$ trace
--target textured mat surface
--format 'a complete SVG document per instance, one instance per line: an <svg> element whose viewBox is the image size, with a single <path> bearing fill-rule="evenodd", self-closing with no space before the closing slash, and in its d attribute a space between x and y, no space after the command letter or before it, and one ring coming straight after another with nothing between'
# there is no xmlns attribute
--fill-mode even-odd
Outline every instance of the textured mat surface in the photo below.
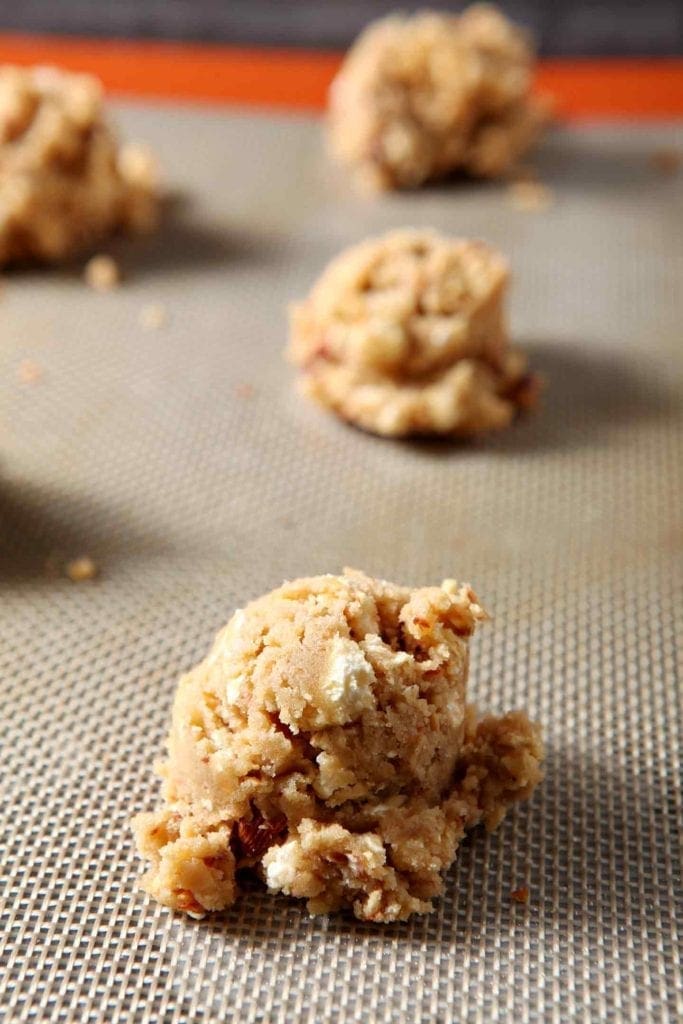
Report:
<svg viewBox="0 0 683 1024"><path fill-rule="evenodd" d="M680 1002L680 697L675 644L681 633L682 470L683 177L662 177L650 163L655 147L683 142L681 128L572 130L547 139L538 162L558 201L546 214L514 211L500 186L455 185L368 204L324 164L316 123L165 109L120 111L125 128L155 144L173 185L185 194L156 240L117 246L129 279L116 294L94 294L71 272L10 276L0 298L0 653L3 805L2 1016L9 1022L360 1021L673 1020ZM234 607L295 575L338 570L347 563L401 582L430 583L452 574L471 581L495 617L473 641L472 695L492 711L523 705L543 721L549 749L547 781L493 836L476 833L465 844L434 915L380 928L341 917L310 919L299 904L252 889L224 916L200 923L170 915L141 896L127 818L158 799L151 763L160 754L177 675L200 658ZM402 223L485 237L509 253L515 270L512 329L549 381L544 408L501 438L469 446L394 444L355 432L296 399L282 356L285 302L304 293L326 260L346 243ZM97 582L77 585L45 574L45 560L86 553L101 567ZM170 320L159 331L142 330L140 311L161 302ZM19 382L19 366L27 358L44 373L33 385ZM510 891L529 885L528 906L511 902Z"/></svg>

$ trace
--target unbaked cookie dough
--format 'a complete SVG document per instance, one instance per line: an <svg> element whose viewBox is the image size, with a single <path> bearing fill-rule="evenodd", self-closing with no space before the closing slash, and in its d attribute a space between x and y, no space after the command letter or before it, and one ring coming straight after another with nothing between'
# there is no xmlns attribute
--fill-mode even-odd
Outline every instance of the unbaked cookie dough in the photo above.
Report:
<svg viewBox="0 0 683 1024"><path fill-rule="evenodd" d="M394 15L372 23L355 42L331 87L329 103L329 141L333 156L355 169L361 182L372 189L411 188L458 170L480 177L496 177L510 170L535 141L548 117L548 102L530 95L534 58L530 38L492 5L478 4L457 15L425 11L412 16Z"/></svg>
<svg viewBox="0 0 683 1024"><path fill-rule="evenodd" d="M155 162L143 147L119 144L103 116L101 88L97 80L87 75L73 74L46 67L21 68L4 65L0 70L0 266L25 261L57 262L89 249L119 228L142 232L155 226L158 212L158 192Z"/></svg>
<svg viewBox="0 0 683 1024"><path fill-rule="evenodd" d="M366 430L385 436L434 435L468 436L508 427L518 410L532 406L538 393L539 380L527 371L526 358L520 351L509 348L502 303L509 278L507 263L499 253L480 241L448 239L432 231L405 229L348 248L329 264L305 301L291 306L289 358L303 370L302 388L305 393L346 420Z"/></svg>
<svg viewBox="0 0 683 1024"><path fill-rule="evenodd" d="M527 798L541 777L542 746L538 729L521 711L479 719L466 701L469 637L485 614L471 588L447 580L439 587L409 589L347 569L343 574L296 580L238 610L216 640L208 658L181 679L176 696L166 762L163 768L165 807L136 817L133 824L139 851L151 864L141 886L161 903L197 917L230 906L238 895L236 871L251 868L271 890L306 900L310 913L323 913L349 907L360 918L386 923L430 910L465 831L479 823L495 828L513 801Z"/></svg>

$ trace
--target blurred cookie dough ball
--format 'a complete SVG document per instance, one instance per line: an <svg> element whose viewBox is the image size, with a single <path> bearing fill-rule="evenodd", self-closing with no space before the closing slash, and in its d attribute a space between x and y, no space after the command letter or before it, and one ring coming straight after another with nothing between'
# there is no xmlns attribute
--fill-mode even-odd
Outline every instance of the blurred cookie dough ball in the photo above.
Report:
<svg viewBox="0 0 683 1024"><path fill-rule="evenodd" d="M459 170L474 176L497 177L509 171L537 138L548 115L548 104L530 95L534 56L530 38L492 5L478 3L459 15L426 11L410 16L394 15L372 23L352 46L331 88L329 102L329 138L332 154L355 170L361 183L373 189L410 188Z"/></svg>
<svg viewBox="0 0 683 1024"><path fill-rule="evenodd" d="M24 68L5 66L0 69L0 265L30 261L57 262L87 251L117 230L148 231L157 223L159 203L156 163L144 147L119 144L103 113L101 85L93 77L45 67Z"/></svg>
<svg viewBox="0 0 683 1024"><path fill-rule="evenodd" d="M291 581L235 613L206 659L179 682L163 775L165 806L133 820L137 845L151 866L142 881L143 888L161 903L197 916L230 906L237 897L237 871L247 868L259 874L270 890L306 900L312 914L348 908L359 918L383 922L429 911L466 830L480 822L495 828L512 802L528 797L541 777L542 746L539 731L522 712L479 719L466 701L469 639L485 614L470 587L446 580L440 587L406 588L347 569L342 576L329 575Z"/></svg>
<svg viewBox="0 0 683 1024"><path fill-rule="evenodd" d="M523 353L509 348L503 306L509 273L505 259L481 241L449 239L429 230L405 229L350 247L329 264L307 298L291 308L289 357L302 370L302 391L344 419L368 431L386 436L435 435L468 436L508 427L518 410L534 404L539 382L528 370Z"/></svg>

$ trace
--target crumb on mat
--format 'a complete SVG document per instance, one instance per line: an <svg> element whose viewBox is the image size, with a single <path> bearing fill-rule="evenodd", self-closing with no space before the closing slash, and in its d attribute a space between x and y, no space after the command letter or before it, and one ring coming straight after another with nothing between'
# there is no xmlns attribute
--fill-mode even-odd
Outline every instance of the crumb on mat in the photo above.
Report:
<svg viewBox="0 0 683 1024"><path fill-rule="evenodd" d="M43 378L44 374L44 369L39 363L31 359L23 359L18 366L17 374L19 382L23 384L35 384Z"/></svg>
<svg viewBox="0 0 683 1024"><path fill-rule="evenodd" d="M151 331L158 330L167 324L168 320L168 314L166 309L161 303L153 303L145 306L140 310L139 321L140 325L144 330Z"/></svg>
<svg viewBox="0 0 683 1024"><path fill-rule="evenodd" d="M508 189L508 198L510 203L515 209L526 212L533 212L547 210L554 202L554 194L550 188L537 181L530 179L521 179L513 182Z"/></svg>
<svg viewBox="0 0 683 1024"><path fill-rule="evenodd" d="M529 891L528 887L524 886L513 890L510 894L510 898L515 902L521 904L526 904L529 900Z"/></svg>
<svg viewBox="0 0 683 1024"><path fill-rule="evenodd" d="M65 563L65 572L68 578L73 582L82 582L94 579L98 575L98 570L94 561L88 556L83 556Z"/></svg>
<svg viewBox="0 0 683 1024"><path fill-rule="evenodd" d="M84 275L87 285L97 291L103 292L113 290L120 284L121 276L119 265L111 256L102 254L91 258L85 266Z"/></svg>

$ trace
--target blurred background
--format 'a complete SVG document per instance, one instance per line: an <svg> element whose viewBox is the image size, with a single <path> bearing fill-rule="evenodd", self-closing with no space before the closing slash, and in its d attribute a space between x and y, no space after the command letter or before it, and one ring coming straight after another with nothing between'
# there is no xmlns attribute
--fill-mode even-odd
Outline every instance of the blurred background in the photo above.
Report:
<svg viewBox="0 0 683 1024"><path fill-rule="evenodd" d="M26 0L19 4L2 0L0 7L0 30L116 37L177 39L255 45L334 48L344 48L371 18L403 6L414 8L415 4L401 4L399 0ZM677 55L683 53L683 3L679 0L508 0L501 5L510 17L534 29L542 55L597 56ZM467 5L460 3L427 2L419 6L456 11Z"/></svg>

